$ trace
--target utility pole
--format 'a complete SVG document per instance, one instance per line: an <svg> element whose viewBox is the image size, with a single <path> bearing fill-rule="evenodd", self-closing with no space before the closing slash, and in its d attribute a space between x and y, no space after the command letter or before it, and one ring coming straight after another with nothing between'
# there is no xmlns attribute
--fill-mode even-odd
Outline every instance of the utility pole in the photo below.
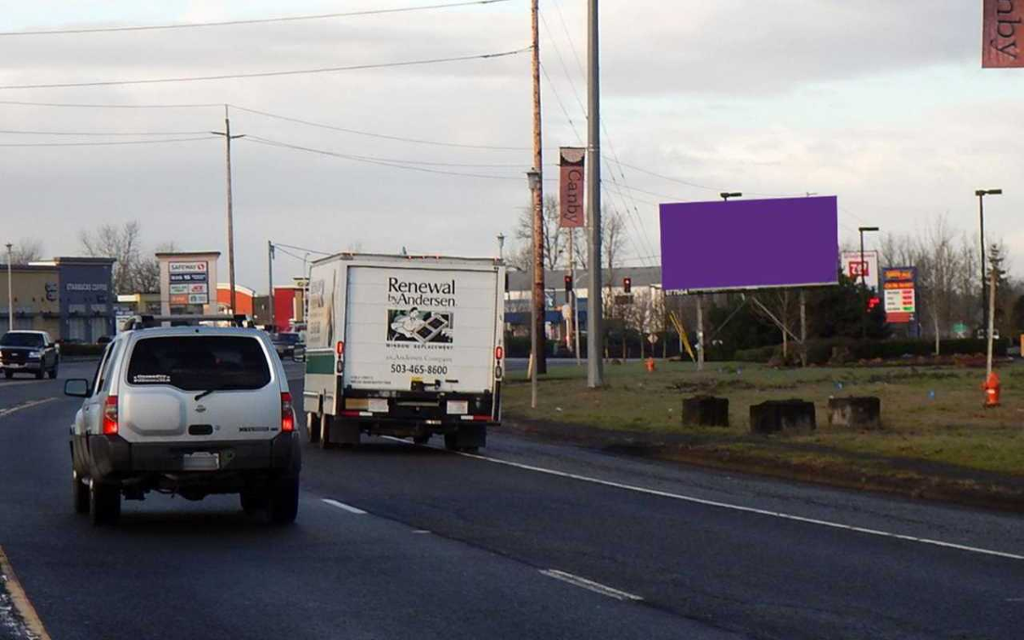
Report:
<svg viewBox="0 0 1024 640"><path fill-rule="evenodd" d="M599 29L598 0L588 0L588 48L587 52L588 98L588 126L587 199L589 234L588 257L588 317L587 321L588 335L587 351L588 355L588 388L597 388L603 384L603 362L602 358L603 322L601 255L601 189L599 55Z"/></svg>
<svg viewBox="0 0 1024 640"><path fill-rule="evenodd" d="M231 312L234 313L237 308L236 301L234 247L233 220L232 175L231 160L231 140L245 137L245 135L231 135L228 105L225 105L225 132L212 131L211 134L224 136L226 143L226 164L227 202L228 246L229 279ZM216 282L211 284L216 288Z"/></svg>
<svg viewBox="0 0 1024 640"><path fill-rule="evenodd" d="M273 280L273 272L274 246L272 242L268 240L268 277L269 299L268 308L269 306L269 323L272 331L276 331L275 318L275 304Z"/></svg>
<svg viewBox="0 0 1024 640"><path fill-rule="evenodd" d="M12 277L12 243L6 243L7 253L8 288L8 330L10 331L14 330L14 315L13 300Z"/></svg>
<svg viewBox="0 0 1024 640"><path fill-rule="evenodd" d="M532 69L533 85L533 127L534 169L539 175L536 188L532 190L533 200L533 248L534 278L531 304L535 310L533 332L537 334L537 348L534 353L534 365L539 374L546 374L545 313L545 290L543 204L543 169L539 36L539 0L531 0Z"/></svg>

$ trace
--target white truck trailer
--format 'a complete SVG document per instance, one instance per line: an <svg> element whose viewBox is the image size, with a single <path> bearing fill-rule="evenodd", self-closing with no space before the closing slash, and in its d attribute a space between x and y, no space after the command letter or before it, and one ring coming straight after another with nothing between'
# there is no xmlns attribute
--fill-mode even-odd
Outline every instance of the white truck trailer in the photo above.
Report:
<svg viewBox="0 0 1024 640"><path fill-rule="evenodd" d="M310 272L307 326L307 358L303 398L310 441L327 448L335 444L358 444L362 434L408 437L423 445L434 434L444 434L446 448L473 451L486 444L486 427L501 422L501 385L505 366L503 341L505 268L499 260L427 256L399 256L343 253L315 261Z"/></svg>

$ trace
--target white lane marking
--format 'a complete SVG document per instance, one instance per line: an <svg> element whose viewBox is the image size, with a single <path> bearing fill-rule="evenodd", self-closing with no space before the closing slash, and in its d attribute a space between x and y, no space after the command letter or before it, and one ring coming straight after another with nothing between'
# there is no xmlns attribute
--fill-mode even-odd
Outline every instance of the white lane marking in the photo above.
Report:
<svg viewBox="0 0 1024 640"><path fill-rule="evenodd" d="M541 574L596 593L622 601L643 601L642 597L623 591L565 572L553 569L540 570Z"/></svg>
<svg viewBox="0 0 1024 640"><path fill-rule="evenodd" d="M22 404L0 409L0 418L1 418L19 411L50 402L56 400L57 398L50 397L52 398L48 398L22 403Z"/></svg>
<svg viewBox="0 0 1024 640"><path fill-rule="evenodd" d="M451 452L461 456L526 470L562 477L645 494L742 512L766 516L876 536L913 542L1015 560L1024 560L1024 555L1015 554L988 549L866 528L823 520L705 499L595 478L472 454L460 452ZM411 444L398 438L388 438L407 444Z"/></svg>
<svg viewBox="0 0 1024 640"><path fill-rule="evenodd" d="M1006 602L1013 603L1024 603L1024 598L1014 598L1010 599L1007 599Z"/></svg>
<svg viewBox="0 0 1024 640"><path fill-rule="evenodd" d="M413 535L414 534L430 534L433 533L429 530L421 529L417 529L419 530L412 530Z"/></svg>
<svg viewBox="0 0 1024 640"><path fill-rule="evenodd" d="M322 502L341 509L350 513L358 515L366 515L368 512L332 499L322 499Z"/></svg>

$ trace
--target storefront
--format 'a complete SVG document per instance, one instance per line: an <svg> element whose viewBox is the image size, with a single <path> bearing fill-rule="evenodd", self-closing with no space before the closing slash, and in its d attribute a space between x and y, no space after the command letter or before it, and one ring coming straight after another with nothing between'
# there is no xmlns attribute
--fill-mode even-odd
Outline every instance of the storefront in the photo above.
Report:
<svg viewBox="0 0 1024 640"><path fill-rule="evenodd" d="M112 293L112 271L113 259L99 258L58 257L50 261L37 262L27 265L11 265L11 284L14 314L14 329L48 331L54 339L95 343L100 337L113 335L114 329L114 297ZM6 295L0 295L0 330L8 330L8 300ZM6 281L7 265L2 265L0 275Z"/></svg>
<svg viewBox="0 0 1024 640"><path fill-rule="evenodd" d="M114 304L117 298L113 291L112 278L113 259L103 258L87 258L61 257L53 260L59 272L60 286L60 334L67 341L94 343L101 337L114 335Z"/></svg>

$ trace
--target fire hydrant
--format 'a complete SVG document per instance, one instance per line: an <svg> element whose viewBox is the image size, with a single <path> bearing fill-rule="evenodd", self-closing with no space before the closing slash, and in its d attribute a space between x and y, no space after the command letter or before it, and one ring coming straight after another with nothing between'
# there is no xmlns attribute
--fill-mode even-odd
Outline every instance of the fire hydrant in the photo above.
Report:
<svg viewBox="0 0 1024 640"><path fill-rule="evenodd" d="M986 392L985 406L987 408L1000 406L1000 400L1001 384L997 373L992 371L982 385L982 389Z"/></svg>
<svg viewBox="0 0 1024 640"><path fill-rule="evenodd" d="M655 366L655 361L653 357L651 357L646 360L645 365L647 372L654 372L656 367Z"/></svg>

